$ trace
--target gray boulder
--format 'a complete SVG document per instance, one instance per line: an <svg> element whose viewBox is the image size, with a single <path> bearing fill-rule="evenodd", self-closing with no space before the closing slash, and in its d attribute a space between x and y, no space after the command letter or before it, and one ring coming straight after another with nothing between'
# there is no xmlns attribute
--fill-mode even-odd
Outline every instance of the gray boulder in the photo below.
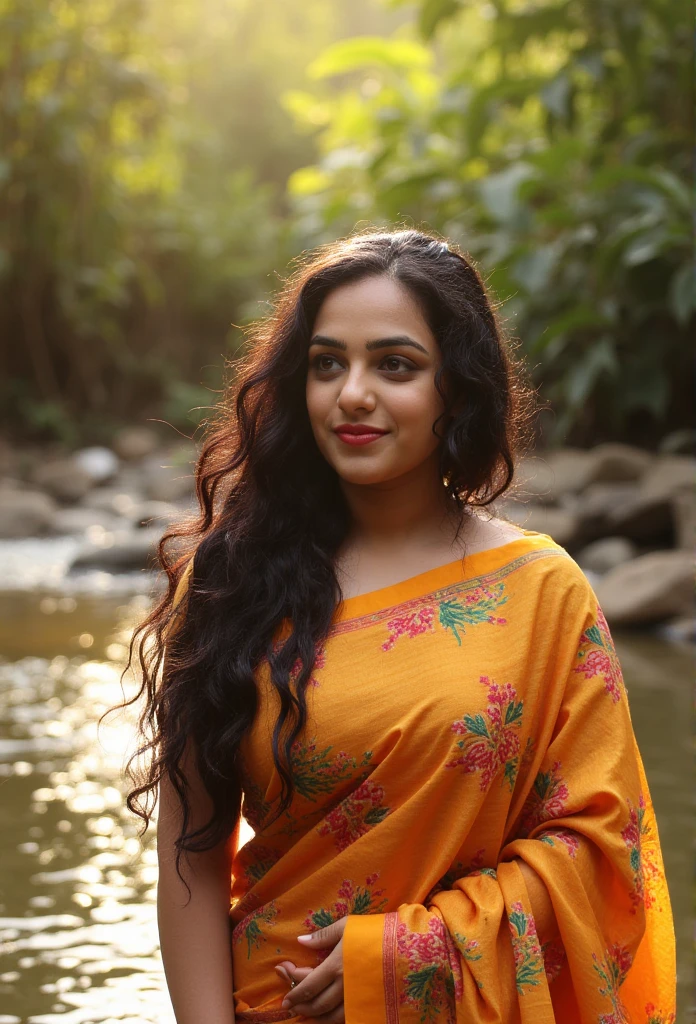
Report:
<svg viewBox="0 0 696 1024"><path fill-rule="evenodd" d="M588 480L594 483L606 482L611 483L617 483L641 480L655 462L655 455L636 447L618 443L602 443L591 449L591 465L588 475Z"/></svg>
<svg viewBox="0 0 696 1024"><path fill-rule="evenodd" d="M33 484L46 492L57 501L68 504L78 502L93 488L93 480L87 471L72 457L68 457L51 461L38 463L33 470L32 479Z"/></svg>
<svg viewBox="0 0 696 1024"><path fill-rule="evenodd" d="M607 537L598 540L588 545L581 550L576 557L578 563L584 571L595 574L600 577L635 558L637 554L636 546L629 540L623 537Z"/></svg>
<svg viewBox="0 0 696 1024"><path fill-rule="evenodd" d="M671 618L689 615L693 608L694 574L693 559L687 558L682 551L656 551L641 556L612 570L596 583L596 592L599 602L610 625L626 625L658 623Z"/></svg>
<svg viewBox="0 0 696 1024"><path fill-rule="evenodd" d="M158 449L159 441L156 433L147 427L133 427L123 429L118 431L112 441L112 447L119 457L127 461L135 461L143 459L152 454Z"/></svg>
<svg viewBox="0 0 696 1024"><path fill-rule="evenodd" d="M104 510L88 507L77 506L58 509L53 516L49 532L54 535L79 535L95 527L111 532L123 527L123 520Z"/></svg>
<svg viewBox="0 0 696 1024"><path fill-rule="evenodd" d="M0 491L0 539L19 539L44 534L50 530L57 506L51 497L41 492L9 487L3 487Z"/></svg>
<svg viewBox="0 0 696 1024"><path fill-rule="evenodd" d="M70 571L81 569L99 569L111 572L122 572L155 568L157 547L163 531L155 526L141 529L122 530L106 535L102 542L85 544L77 553L70 566Z"/></svg>

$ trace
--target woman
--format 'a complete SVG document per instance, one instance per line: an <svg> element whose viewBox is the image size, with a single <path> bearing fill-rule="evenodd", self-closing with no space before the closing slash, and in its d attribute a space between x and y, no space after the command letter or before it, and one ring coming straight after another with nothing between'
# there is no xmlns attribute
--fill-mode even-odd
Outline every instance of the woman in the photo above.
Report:
<svg viewBox="0 0 696 1024"><path fill-rule="evenodd" d="M573 559L547 535L517 528L480 512L507 489L530 422L531 396L475 270L453 246L418 231L364 233L324 247L288 281L271 316L260 325L197 463L200 519L175 535L194 553L171 560L164 537L160 554L170 580L169 594L141 628L156 642L140 649L145 675L149 765L129 804L148 821L141 798L159 791L159 923L166 976L179 1024L312 1020L328 1024L657 1022L674 1020L674 938L656 825L611 636L593 591ZM239 841L240 811L256 832L243 846ZM163 682L154 683L165 653Z"/></svg>

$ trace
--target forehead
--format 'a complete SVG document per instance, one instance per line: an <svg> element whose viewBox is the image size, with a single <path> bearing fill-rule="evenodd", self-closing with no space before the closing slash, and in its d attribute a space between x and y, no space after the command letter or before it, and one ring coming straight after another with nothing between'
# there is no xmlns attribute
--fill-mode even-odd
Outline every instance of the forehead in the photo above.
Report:
<svg viewBox="0 0 696 1024"><path fill-rule="evenodd" d="M436 343L416 299L401 283L385 276L366 278L337 287L329 293L321 305L314 323L314 334L322 333L347 341L352 338L368 340L391 334L408 334L429 347L434 347Z"/></svg>

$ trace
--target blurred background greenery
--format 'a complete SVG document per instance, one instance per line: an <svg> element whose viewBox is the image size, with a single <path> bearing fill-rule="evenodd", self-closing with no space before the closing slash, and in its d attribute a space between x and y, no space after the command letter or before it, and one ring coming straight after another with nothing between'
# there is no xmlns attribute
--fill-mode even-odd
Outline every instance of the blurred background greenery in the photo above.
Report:
<svg viewBox="0 0 696 1024"><path fill-rule="evenodd" d="M242 327L265 311L293 256L359 225L412 225L439 230L473 254L500 303L508 330L521 339L542 396L554 405L546 439L583 445L613 438L651 446L691 420L689 335L695 304L691 259L690 141L690 5L684 0L426 0L408 4L390 0L132 0L0 0L0 332L0 427L12 437L77 444L106 442L118 425L157 416L189 431L218 396L224 359L233 358L243 339Z"/></svg>

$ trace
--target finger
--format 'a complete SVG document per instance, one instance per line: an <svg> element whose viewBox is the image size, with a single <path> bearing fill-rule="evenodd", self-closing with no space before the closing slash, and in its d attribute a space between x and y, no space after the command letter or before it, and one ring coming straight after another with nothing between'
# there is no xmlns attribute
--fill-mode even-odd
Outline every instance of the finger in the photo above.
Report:
<svg viewBox="0 0 696 1024"><path fill-rule="evenodd" d="M305 978L315 969L311 967L299 967L290 961L282 961L274 968L281 978L289 985L294 981L298 983Z"/></svg>
<svg viewBox="0 0 696 1024"><path fill-rule="evenodd" d="M341 1004L329 1013L313 1019L317 1024L345 1024L345 1009L344 1004L342 1001Z"/></svg>
<svg viewBox="0 0 696 1024"><path fill-rule="evenodd" d="M321 949L334 947L341 939L347 923L348 918L346 916L325 927L308 934L298 936L298 941L304 946L308 948Z"/></svg>
<svg viewBox="0 0 696 1024"><path fill-rule="evenodd" d="M311 1001L303 1001L295 1004L293 1010L296 1014L315 1018L331 1013L343 1003L343 983L342 979L336 979Z"/></svg>
<svg viewBox="0 0 696 1024"><path fill-rule="evenodd" d="M298 984L287 993L282 1002L282 1008L293 1007L302 1002L310 1002L318 996L342 971L342 957L337 959L332 951L327 959L316 967Z"/></svg>

